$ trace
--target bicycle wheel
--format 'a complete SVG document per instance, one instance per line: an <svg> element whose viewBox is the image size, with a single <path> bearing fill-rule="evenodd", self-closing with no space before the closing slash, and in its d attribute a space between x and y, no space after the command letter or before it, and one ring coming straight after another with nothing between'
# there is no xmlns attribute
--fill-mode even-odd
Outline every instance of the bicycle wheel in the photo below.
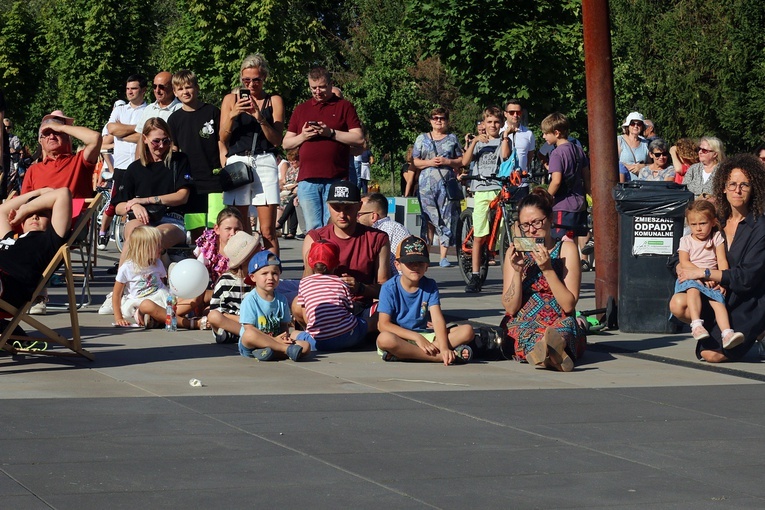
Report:
<svg viewBox="0 0 765 510"><path fill-rule="evenodd" d="M111 198L111 192L107 189L98 192L103 196L103 200L99 208L96 218L97 224L100 230L102 224L103 216L104 211L109 207Z"/></svg>
<svg viewBox="0 0 765 510"><path fill-rule="evenodd" d="M121 216L115 216L112 225L112 232L116 247L121 253L123 249L124 241L125 218Z"/></svg>
<svg viewBox="0 0 765 510"><path fill-rule="evenodd" d="M499 245L499 250L501 258L501 264L504 264L506 253L513 239L513 225L517 220L517 211L514 204L511 204L506 207L500 238L498 243Z"/></svg>
<svg viewBox="0 0 765 510"><path fill-rule="evenodd" d="M472 276L472 248L473 242L472 225L472 209L468 207L460 216L457 229L457 256L459 269L465 283L469 283ZM481 285L485 281L488 271L488 250L486 246L482 246L481 263L479 274Z"/></svg>

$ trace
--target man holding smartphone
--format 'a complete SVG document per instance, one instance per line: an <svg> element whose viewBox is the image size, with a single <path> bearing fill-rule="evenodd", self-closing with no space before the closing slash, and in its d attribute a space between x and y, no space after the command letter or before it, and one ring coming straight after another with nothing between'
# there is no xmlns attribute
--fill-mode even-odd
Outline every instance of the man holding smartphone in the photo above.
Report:
<svg viewBox="0 0 765 510"><path fill-rule="evenodd" d="M348 176L348 167L351 147L360 148L364 141L361 124L355 109L351 103L335 95L332 90L332 79L330 74L324 67L313 67L307 75L312 98L296 107L291 117L283 143L284 150L299 148L299 156L301 164L298 179L298 198L304 214L307 230L323 227L328 222L329 216L327 201L330 185Z"/></svg>

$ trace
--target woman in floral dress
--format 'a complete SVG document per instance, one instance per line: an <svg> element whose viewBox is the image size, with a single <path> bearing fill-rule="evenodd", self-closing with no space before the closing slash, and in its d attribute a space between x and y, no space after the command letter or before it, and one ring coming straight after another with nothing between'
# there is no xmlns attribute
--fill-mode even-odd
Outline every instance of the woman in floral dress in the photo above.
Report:
<svg viewBox="0 0 765 510"><path fill-rule="evenodd" d="M567 372L573 370L574 363L584 352L586 344L584 333L578 326L575 317L575 307L578 300L581 277L578 248L576 244L566 239L556 241L551 237L552 197L543 189L535 189L519 203L519 229L522 236L534 239L534 248L530 251L518 251L512 244L508 249L503 267L503 305L507 314L505 321L508 336L514 343L516 360L525 360L534 365Z"/></svg>

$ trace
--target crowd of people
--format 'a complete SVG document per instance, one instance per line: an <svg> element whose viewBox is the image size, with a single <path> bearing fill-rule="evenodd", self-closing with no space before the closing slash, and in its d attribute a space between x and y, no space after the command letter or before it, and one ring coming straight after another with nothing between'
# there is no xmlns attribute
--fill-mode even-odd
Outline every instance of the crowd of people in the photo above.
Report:
<svg viewBox="0 0 765 510"><path fill-rule="evenodd" d="M92 198L95 186L111 180L113 200L103 216L97 244L104 249L109 241L108 225L114 216L126 217L124 246L114 270L115 286L98 312L113 316L115 326L164 326L166 303L173 300L166 282L173 269L166 250L193 241L193 256L206 266L210 283L198 297L177 301L178 327L211 331L217 343L237 343L242 356L264 361L289 358L297 362L313 351L342 351L374 341L383 361L418 360L452 364L472 361L475 331L470 324L446 327L437 282L426 276L430 263L429 246L438 245L438 266L450 268L449 249L457 244L456 228L466 175L473 198L473 273L465 293L481 292L480 253L489 233L489 205L503 186L494 178L503 167L519 177L512 189L519 219L512 227L516 236L534 238L531 247L510 245L504 254L502 302L506 315L503 325L515 360L568 373L585 352L585 332L576 318L584 255L589 161L580 143L571 137L568 117L556 111L540 123L545 144L537 150L534 134L523 122L526 112L518 99L485 108L474 133L465 134L464 143L449 129L449 110L438 106L429 113L430 130L417 136L402 168L402 191L419 199L424 228L415 234L389 217L386 196L366 192L373 160L361 119L322 66L311 68L306 79L312 96L288 113L280 96L268 90L269 66L262 54L243 59L238 86L223 98L220 108L202 101L197 77L189 70L157 73L152 84L155 102L146 103L148 80L137 74L126 78L126 101L118 101L101 133L78 125L59 109L43 117L39 130L40 158L26 169L18 195L0 205L3 241L0 253L0 297L20 304L36 282L15 282L18 253L36 252L31 273L39 278L46 258L62 244L71 223L71 199ZM752 155L727 156L718 138L682 139L671 145L657 135L653 123L637 111L628 115L616 140L621 182L636 179L682 183L698 198L687 210L688 236L683 239L676 263L677 287L669 307L675 317L690 324L700 360L715 362L740 359L765 332L765 319L755 312L765 298L762 286L765 240L765 146ZM305 234L302 243L303 276L298 280L282 279L279 238L296 239L298 223ZM528 169L536 162L546 171L545 186L530 186ZM23 150L9 139L11 122L7 122L3 147L19 163ZM29 311L44 314L44 297ZM227 188L225 178L245 180ZM80 151L73 151L72 139L81 141Z"/></svg>

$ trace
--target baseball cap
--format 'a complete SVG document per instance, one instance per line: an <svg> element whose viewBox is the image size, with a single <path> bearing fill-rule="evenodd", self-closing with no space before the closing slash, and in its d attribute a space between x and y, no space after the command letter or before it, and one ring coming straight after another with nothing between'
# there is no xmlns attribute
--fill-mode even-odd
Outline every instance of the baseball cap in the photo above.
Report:
<svg viewBox="0 0 765 510"><path fill-rule="evenodd" d="M328 194L327 203L360 203L360 192L357 185L347 180L342 180L334 183L330 186Z"/></svg>
<svg viewBox="0 0 765 510"><path fill-rule="evenodd" d="M324 264L327 268L327 272L332 272L339 264L339 253L340 251L338 245L330 241L322 239L314 242L311 246L308 256L308 265L312 268L318 263Z"/></svg>
<svg viewBox="0 0 765 510"><path fill-rule="evenodd" d="M625 127L629 126L632 121L636 120L640 121L644 123L645 119L643 115L641 113L637 112L631 112L627 117L624 122L623 127Z"/></svg>
<svg viewBox="0 0 765 510"><path fill-rule="evenodd" d="M74 119L65 115L61 110L56 110L45 116L42 119L41 124L45 123L46 120L55 119L60 121L67 125L73 125Z"/></svg>
<svg viewBox="0 0 765 510"><path fill-rule="evenodd" d="M233 236L229 240L224 249L224 254L229 260L228 268L237 268L247 261L255 252L261 248L261 240L260 235L256 232L252 235L240 230Z"/></svg>
<svg viewBox="0 0 765 510"><path fill-rule="evenodd" d="M397 260L402 263L423 262L429 263L429 254L427 244L423 239L416 236L410 236L401 241L398 247L396 257Z"/></svg>
<svg viewBox="0 0 765 510"><path fill-rule="evenodd" d="M274 254L266 249L255 254L250 260L248 266L248 275L244 281L250 285L254 285L254 281L249 276L256 273L261 269L268 266L278 266L281 273L282 270L281 260Z"/></svg>

